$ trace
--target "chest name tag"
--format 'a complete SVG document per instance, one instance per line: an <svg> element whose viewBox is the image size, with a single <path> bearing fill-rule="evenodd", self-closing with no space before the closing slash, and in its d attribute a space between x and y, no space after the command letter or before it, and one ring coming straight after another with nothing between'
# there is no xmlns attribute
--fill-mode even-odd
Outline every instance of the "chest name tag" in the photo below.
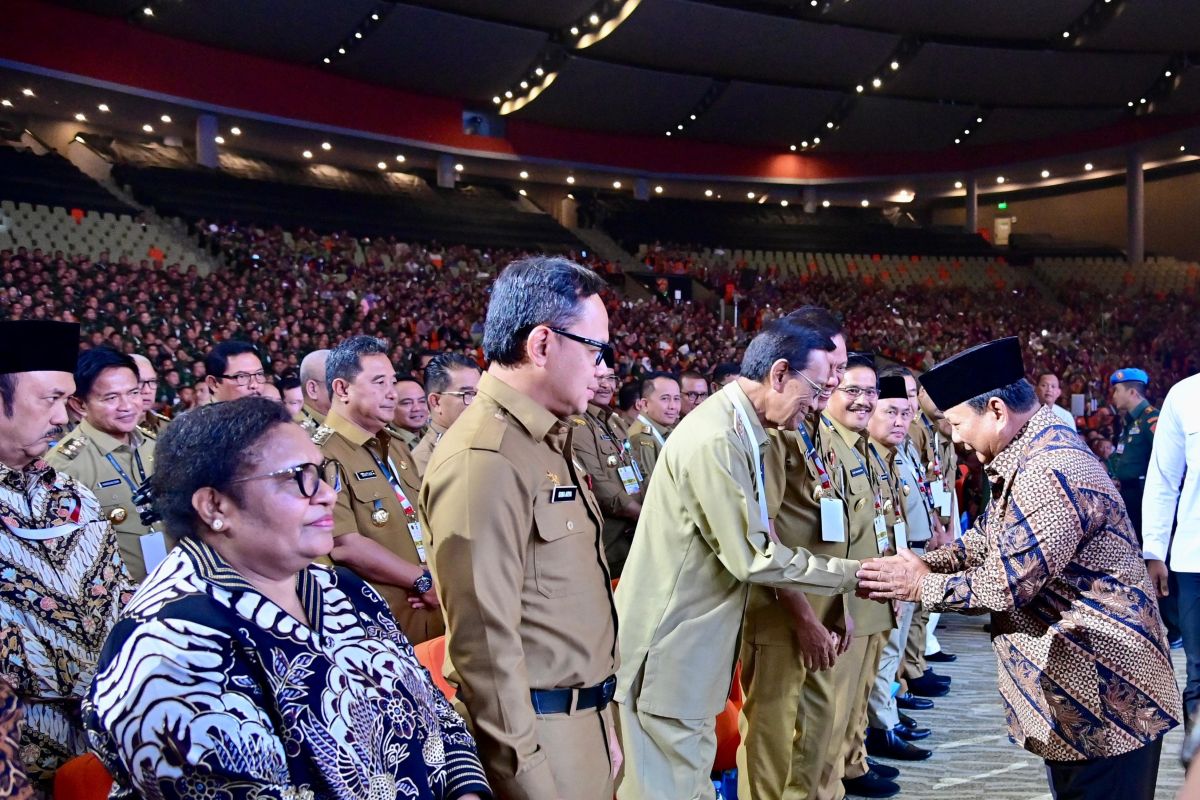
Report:
<svg viewBox="0 0 1200 800"><path fill-rule="evenodd" d="M865 474L865 469L862 466L851 469L850 474L851 477L857 477Z"/></svg>
<svg viewBox="0 0 1200 800"><path fill-rule="evenodd" d="M821 527L821 537L823 542L845 542L846 538L845 521L845 509L843 500L839 498L822 497L820 501Z"/></svg>
<svg viewBox="0 0 1200 800"><path fill-rule="evenodd" d="M374 470L363 470L355 473L356 479L361 480L365 480L375 478L377 477L377 472Z"/></svg>
<svg viewBox="0 0 1200 800"><path fill-rule="evenodd" d="M551 503L566 502L570 502L576 500L578 493L578 487L572 486L560 486L553 489L551 495Z"/></svg>
<svg viewBox="0 0 1200 800"><path fill-rule="evenodd" d="M618 468L618 474L622 481L625 490L629 495L636 494L640 489L640 482L632 466L624 466Z"/></svg>
<svg viewBox="0 0 1200 800"><path fill-rule="evenodd" d="M112 480L103 481L98 484L100 488L107 488L119 485L121 482L121 478L111 479Z"/></svg>

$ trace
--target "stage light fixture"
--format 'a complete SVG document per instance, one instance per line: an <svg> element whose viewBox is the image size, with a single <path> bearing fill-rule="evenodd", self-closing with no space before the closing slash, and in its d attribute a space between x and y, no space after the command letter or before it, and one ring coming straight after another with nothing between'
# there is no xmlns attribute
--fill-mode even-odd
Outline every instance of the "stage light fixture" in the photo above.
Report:
<svg viewBox="0 0 1200 800"><path fill-rule="evenodd" d="M309 159L313 158L313 154L311 150L303 150L302 155L305 159Z"/></svg>
<svg viewBox="0 0 1200 800"><path fill-rule="evenodd" d="M327 151L331 151L332 147L331 143L326 141L327 142L322 142L320 146L322 150Z"/></svg>
<svg viewBox="0 0 1200 800"><path fill-rule="evenodd" d="M214 142L219 145L225 144L225 140L223 136L217 135L219 136L214 137Z"/></svg>
<svg viewBox="0 0 1200 800"><path fill-rule="evenodd" d="M79 122L87 122L85 114L81 113L77 113L74 115L74 119Z"/></svg>
<svg viewBox="0 0 1200 800"><path fill-rule="evenodd" d="M706 189L704 193L705 197L707 197L711 198L713 195L713 190L709 189Z"/></svg>
<svg viewBox="0 0 1200 800"><path fill-rule="evenodd" d="M98 105L98 110L103 113L110 113L110 108L106 103L102 103Z"/></svg>

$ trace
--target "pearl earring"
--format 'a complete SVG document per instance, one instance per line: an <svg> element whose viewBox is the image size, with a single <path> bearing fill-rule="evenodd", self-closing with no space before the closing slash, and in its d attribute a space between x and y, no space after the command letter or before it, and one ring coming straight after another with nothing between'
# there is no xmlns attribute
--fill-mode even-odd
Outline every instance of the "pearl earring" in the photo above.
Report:
<svg viewBox="0 0 1200 800"><path fill-rule="evenodd" d="M221 530L224 526L224 522L220 518L213 521L211 526L213 530Z"/></svg>

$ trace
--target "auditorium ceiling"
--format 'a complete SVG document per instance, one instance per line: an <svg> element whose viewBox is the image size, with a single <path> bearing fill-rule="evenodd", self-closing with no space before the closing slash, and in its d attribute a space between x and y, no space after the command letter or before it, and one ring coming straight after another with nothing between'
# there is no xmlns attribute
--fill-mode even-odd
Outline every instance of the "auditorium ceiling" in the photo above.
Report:
<svg viewBox="0 0 1200 800"><path fill-rule="evenodd" d="M458 99L474 108L514 119L583 130L678 138L799 151L870 153L935 151L1046 139L1120 124L1133 116L1200 115L1200 3L1195 0L790 0L423 0L419 3L353 0L65 0L59 4L119 18L156 32L289 62L306 64L357 80Z"/></svg>

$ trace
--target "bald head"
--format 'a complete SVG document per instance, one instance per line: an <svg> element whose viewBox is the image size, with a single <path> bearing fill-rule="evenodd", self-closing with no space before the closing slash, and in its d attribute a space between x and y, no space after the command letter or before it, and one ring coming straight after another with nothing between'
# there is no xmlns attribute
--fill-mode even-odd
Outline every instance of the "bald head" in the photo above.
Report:
<svg viewBox="0 0 1200 800"><path fill-rule="evenodd" d="M329 391L326 381L326 363L331 352L327 349L320 349L307 354L301 362L299 375L302 385L305 401L314 410L323 415L328 413L331 403Z"/></svg>

